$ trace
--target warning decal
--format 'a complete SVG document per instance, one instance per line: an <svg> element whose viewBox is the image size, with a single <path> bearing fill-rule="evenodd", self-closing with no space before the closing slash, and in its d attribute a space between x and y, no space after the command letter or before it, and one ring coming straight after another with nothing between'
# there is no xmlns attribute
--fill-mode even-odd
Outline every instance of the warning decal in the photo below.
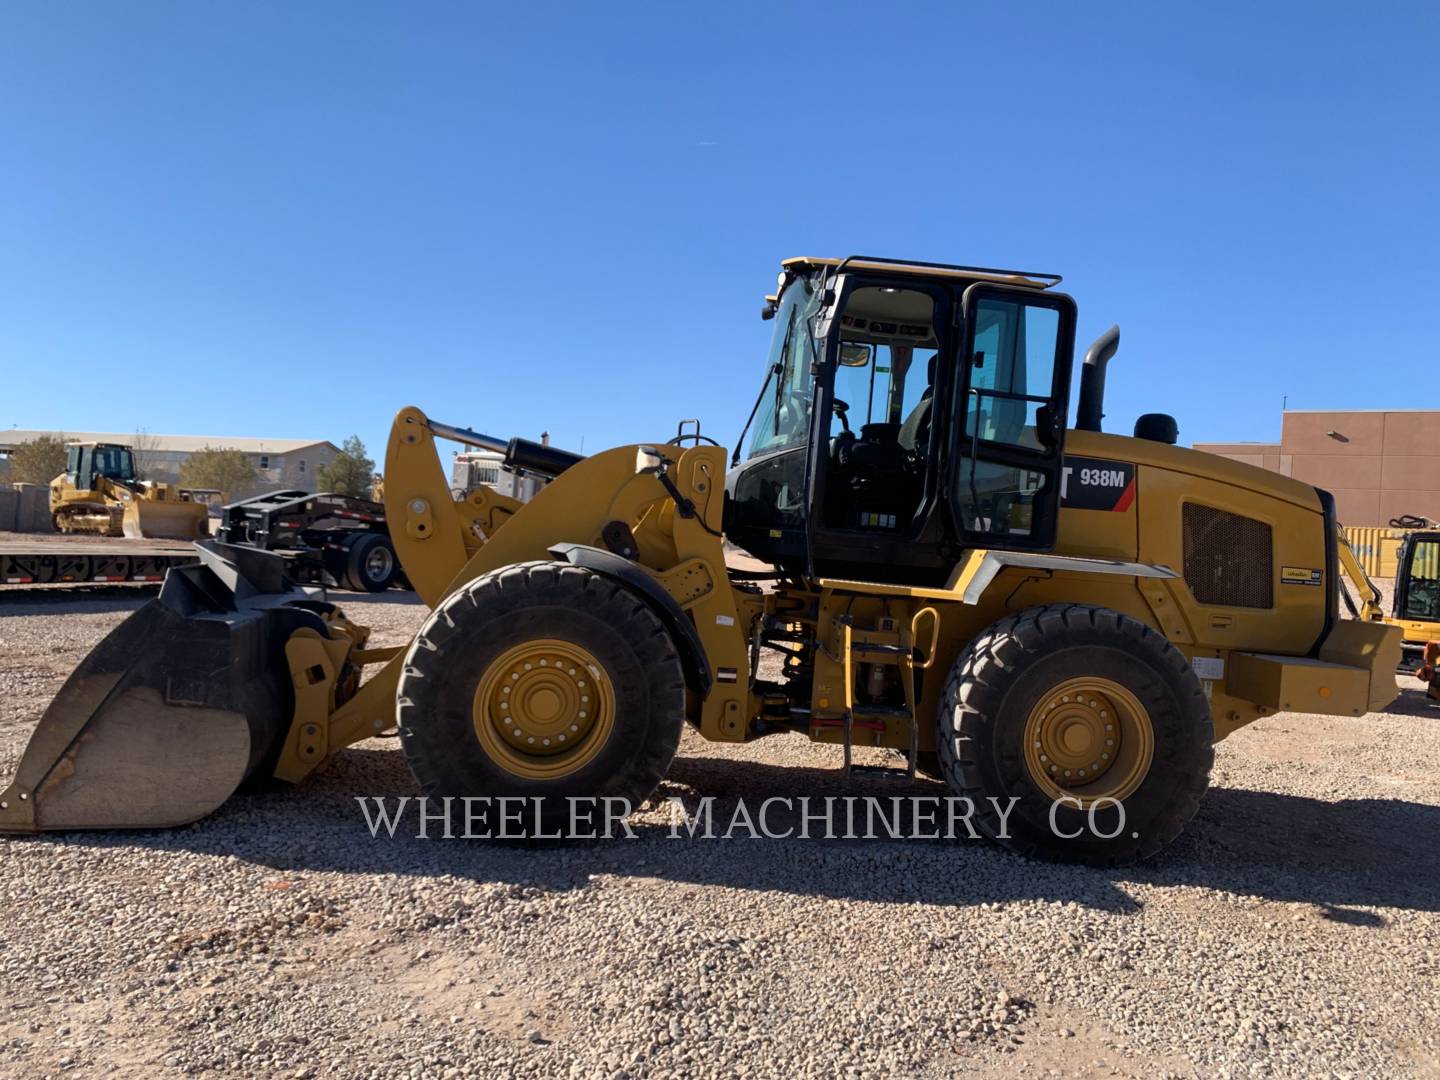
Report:
<svg viewBox="0 0 1440 1080"><path fill-rule="evenodd" d="M1135 498L1135 467L1133 463L1069 456L1065 456L1063 463L1061 481L1061 507L1067 508L1117 512L1124 512L1130 508Z"/></svg>

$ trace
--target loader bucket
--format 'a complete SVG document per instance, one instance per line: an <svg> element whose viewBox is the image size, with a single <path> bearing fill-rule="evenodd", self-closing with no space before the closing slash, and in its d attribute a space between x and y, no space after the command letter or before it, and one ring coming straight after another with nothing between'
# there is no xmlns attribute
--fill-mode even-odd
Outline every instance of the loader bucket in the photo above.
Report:
<svg viewBox="0 0 1440 1080"><path fill-rule="evenodd" d="M247 778L272 771L293 715L293 686L284 651L285 640L300 626L326 631L318 604L283 580L277 555L208 543L197 547L201 563L170 570L160 594L113 630L76 668L45 712L23 754L13 784L0 793L0 832L176 826L194 821L218 808Z"/></svg>
<svg viewBox="0 0 1440 1080"><path fill-rule="evenodd" d="M127 503L122 520L123 536L134 539L179 539L192 540L204 538L208 532L208 508L204 503L175 499L154 499L134 498Z"/></svg>

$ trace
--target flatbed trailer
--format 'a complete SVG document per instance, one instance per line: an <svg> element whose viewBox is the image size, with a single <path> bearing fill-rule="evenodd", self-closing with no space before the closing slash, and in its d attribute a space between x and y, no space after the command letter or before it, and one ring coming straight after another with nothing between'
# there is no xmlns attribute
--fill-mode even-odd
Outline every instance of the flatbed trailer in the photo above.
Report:
<svg viewBox="0 0 1440 1080"><path fill-rule="evenodd" d="M197 562L193 542L115 538L71 537L42 534L8 534L0 543L0 585L38 585L72 583L160 583L171 567Z"/></svg>
<svg viewBox="0 0 1440 1080"><path fill-rule="evenodd" d="M327 492L314 493L286 490L256 496L224 506L217 537L221 542L259 548L281 555L286 561L286 573L293 581L379 593L397 584L407 587L390 539L383 503Z"/></svg>

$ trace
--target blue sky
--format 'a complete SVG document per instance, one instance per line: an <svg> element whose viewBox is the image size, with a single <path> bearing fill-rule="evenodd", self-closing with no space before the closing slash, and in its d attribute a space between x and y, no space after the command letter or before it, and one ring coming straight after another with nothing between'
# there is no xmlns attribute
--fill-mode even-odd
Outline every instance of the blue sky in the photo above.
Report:
<svg viewBox="0 0 1440 1080"><path fill-rule="evenodd" d="M707 433L732 442L756 394L771 327L757 316L782 256L877 254L1061 272L1080 307L1079 348L1114 321L1124 334L1109 380L1109 427L1126 431L1139 411L1175 412L1185 441L1278 437L1280 407L1440 407L1436 330L1440 256L1440 18L1434 5L907 4L635 5L8 3L0 21L0 426L333 438L359 432L379 461L394 410L413 402L440 419L501 435L551 433L571 450L667 436L681 417L700 415Z"/></svg>

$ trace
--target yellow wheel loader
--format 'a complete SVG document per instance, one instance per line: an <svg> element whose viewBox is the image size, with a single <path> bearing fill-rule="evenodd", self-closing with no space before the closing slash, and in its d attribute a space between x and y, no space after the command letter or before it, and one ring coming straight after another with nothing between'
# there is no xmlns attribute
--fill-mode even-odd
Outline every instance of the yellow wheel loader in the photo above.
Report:
<svg viewBox="0 0 1440 1080"><path fill-rule="evenodd" d="M62 533L88 533L111 537L199 539L208 533L208 507L204 502L192 500L182 489L137 479L132 447L119 444L95 443L71 443L67 448L66 471L53 479L50 486L50 507L55 530Z"/></svg>
<svg viewBox="0 0 1440 1080"><path fill-rule="evenodd" d="M1119 330L1092 345L1081 371L1076 425L1068 431L1076 307L1054 275L855 257L787 260L762 313L777 326L756 404L732 454L685 426L670 442L623 446L585 457L518 439L498 440L402 408L393 425L383 470L389 531L405 572L432 612L407 647L367 649L367 632L315 595L291 589L267 553L205 544L202 564L170 573L159 597L115 630L77 669L45 714L0 805L0 830L173 826L214 811L247 777L300 782L344 746L395 729L418 786L427 796L532 799L539 831L563 827L571 799L646 799L665 775L687 722L708 740L736 743L789 732L832 745L848 774L853 746L890 748L973 806L976 828L1016 850L1107 865L1153 854L1178 835L1207 787L1215 740L1278 710L1359 716L1394 699L1399 630L1339 615L1339 530L1328 494L1277 474L1177 447L1173 418L1142 416L1133 438L1101 433L1104 376ZM435 440L500 451L510 466L554 478L524 506L487 488L453 497Z"/></svg>

